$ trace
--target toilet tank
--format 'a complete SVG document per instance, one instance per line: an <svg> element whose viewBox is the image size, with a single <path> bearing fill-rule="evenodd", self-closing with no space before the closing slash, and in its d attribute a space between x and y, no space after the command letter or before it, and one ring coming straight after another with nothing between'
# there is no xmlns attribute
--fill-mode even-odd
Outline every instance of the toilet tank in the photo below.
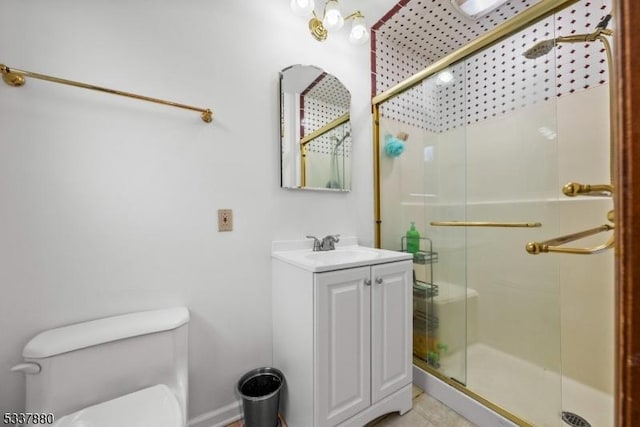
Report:
<svg viewBox="0 0 640 427"><path fill-rule="evenodd" d="M26 411L36 413L53 413L56 419L91 405L99 403L158 384L165 384L175 396L182 409L183 417L186 424L188 377L188 331L189 311L183 307L133 313L85 322L45 331L37 335L24 347L23 356L27 364L34 363L40 366L40 373L26 373Z"/></svg>

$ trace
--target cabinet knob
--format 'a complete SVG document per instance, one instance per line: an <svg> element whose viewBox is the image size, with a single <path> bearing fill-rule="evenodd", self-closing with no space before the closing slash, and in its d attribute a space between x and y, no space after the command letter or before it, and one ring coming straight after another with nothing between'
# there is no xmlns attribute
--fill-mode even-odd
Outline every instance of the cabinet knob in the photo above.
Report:
<svg viewBox="0 0 640 427"><path fill-rule="evenodd" d="M383 282L383 278L378 276L377 278L376 276L376 283L378 284L382 284Z"/></svg>
<svg viewBox="0 0 640 427"><path fill-rule="evenodd" d="M364 284L367 286L371 286L371 280L369 279L364 279Z"/></svg>

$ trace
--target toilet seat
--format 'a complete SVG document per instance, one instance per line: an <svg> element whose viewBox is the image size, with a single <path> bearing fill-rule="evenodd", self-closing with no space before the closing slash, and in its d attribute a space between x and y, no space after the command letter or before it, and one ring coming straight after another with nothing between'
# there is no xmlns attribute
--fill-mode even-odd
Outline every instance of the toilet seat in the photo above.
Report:
<svg viewBox="0 0 640 427"><path fill-rule="evenodd" d="M138 427L183 427L181 408L175 396L166 385L160 384L95 405L80 410L60 418L53 427L113 427L117 426Z"/></svg>

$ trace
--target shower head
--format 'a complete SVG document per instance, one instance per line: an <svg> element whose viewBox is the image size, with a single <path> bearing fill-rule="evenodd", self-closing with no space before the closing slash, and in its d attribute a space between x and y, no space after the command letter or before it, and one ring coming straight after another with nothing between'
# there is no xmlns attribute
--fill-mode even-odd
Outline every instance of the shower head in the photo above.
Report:
<svg viewBox="0 0 640 427"><path fill-rule="evenodd" d="M603 35L611 35L613 32L607 28L609 22L612 16L608 14L597 24L596 29L593 33L585 34L580 34L568 36L561 36L554 39L543 40L537 43L523 53L523 56L528 59L535 59L547 54L559 43L582 43L595 41Z"/></svg>
<svg viewBox="0 0 640 427"><path fill-rule="evenodd" d="M523 56L528 59L535 59L547 54L553 49L556 43L556 39L547 39L549 40L544 40L537 43L523 53Z"/></svg>
<svg viewBox="0 0 640 427"><path fill-rule="evenodd" d="M345 132L342 138L339 138L335 136L333 136L330 138L336 141L334 148L334 149L339 147L344 141L346 138L350 137L350 132Z"/></svg>
<svg viewBox="0 0 640 427"><path fill-rule="evenodd" d="M611 14L607 14L597 25L596 28L605 29L606 29L608 25L610 20L611 20L612 16Z"/></svg>

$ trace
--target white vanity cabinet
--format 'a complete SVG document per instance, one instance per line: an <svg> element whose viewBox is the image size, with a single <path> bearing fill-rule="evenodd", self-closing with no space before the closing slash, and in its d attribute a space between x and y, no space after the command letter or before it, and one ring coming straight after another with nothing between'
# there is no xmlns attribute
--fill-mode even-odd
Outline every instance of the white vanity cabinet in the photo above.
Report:
<svg viewBox="0 0 640 427"><path fill-rule="evenodd" d="M283 371L287 382L281 400L281 409L289 427L361 426L381 415L391 412L403 413L411 409L411 393L412 371L411 353L412 263L404 254L386 251L401 259L390 262L379 262L333 270L329 266L316 271L311 267L306 269L273 257L273 366ZM366 264L368 260L360 260L357 264Z"/></svg>

